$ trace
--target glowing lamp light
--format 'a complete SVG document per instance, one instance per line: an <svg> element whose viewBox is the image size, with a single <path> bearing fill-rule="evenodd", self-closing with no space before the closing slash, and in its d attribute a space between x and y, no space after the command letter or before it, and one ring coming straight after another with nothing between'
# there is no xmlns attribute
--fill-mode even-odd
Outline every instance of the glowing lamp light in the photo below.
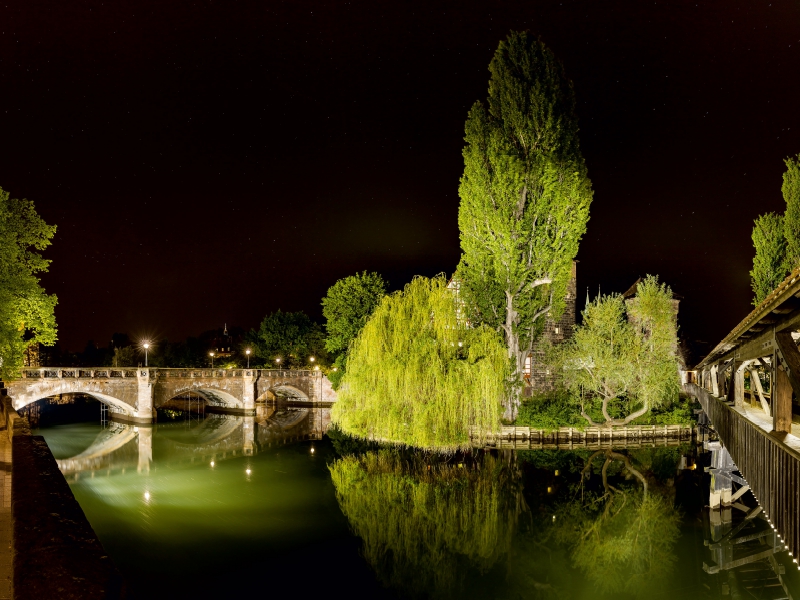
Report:
<svg viewBox="0 0 800 600"><path fill-rule="evenodd" d="M150 500L150 494L149 492L145 492L144 495L145 500L148 501Z"/></svg>
<svg viewBox="0 0 800 600"><path fill-rule="evenodd" d="M554 475L557 476L559 476L559 470L555 470L555 471Z"/></svg>
<svg viewBox="0 0 800 600"><path fill-rule="evenodd" d="M314 367L314 370L317 371L319 370L319 366L318 365Z"/></svg>
<svg viewBox="0 0 800 600"><path fill-rule="evenodd" d="M251 469L247 468L249 469L246 469L246 474L249 475L251 474Z"/></svg>
<svg viewBox="0 0 800 600"><path fill-rule="evenodd" d="M315 448L313 446L310 448L310 452L313 454L315 452Z"/></svg>
<svg viewBox="0 0 800 600"><path fill-rule="evenodd" d="M552 487L548 487L547 489L547 493L549 494L552 493Z"/></svg>
<svg viewBox="0 0 800 600"><path fill-rule="evenodd" d="M310 362L314 362L315 360L315 359L313 356L309 358Z"/></svg>
<svg viewBox="0 0 800 600"><path fill-rule="evenodd" d="M276 363L280 363L281 359L280 358L276 358L275 361Z"/></svg>
<svg viewBox="0 0 800 600"><path fill-rule="evenodd" d="M333 367L332 371L333 370L335 373L338 369L337 367Z"/></svg>
<svg viewBox="0 0 800 600"><path fill-rule="evenodd" d="M210 466L213 467L215 466L215 461L212 460L210 463Z"/></svg>

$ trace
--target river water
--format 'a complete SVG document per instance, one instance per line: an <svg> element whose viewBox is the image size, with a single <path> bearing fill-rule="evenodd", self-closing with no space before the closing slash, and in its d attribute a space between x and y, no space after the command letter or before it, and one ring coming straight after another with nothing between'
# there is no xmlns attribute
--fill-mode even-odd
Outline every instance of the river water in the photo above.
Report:
<svg viewBox="0 0 800 600"><path fill-rule="evenodd" d="M483 451L446 459L361 445L327 430L328 409L271 406L250 418L168 411L160 414L157 427L141 428L99 422L97 405L43 408L37 434L44 436L101 542L140 598L316 597L335 594L357 598L532 598L573 600L603 598L800 598L800 573L786 551L780 551L767 522L752 512L758 505L748 492L738 508L713 511L708 508L707 456L700 446L621 448L610 451L579 450Z"/></svg>

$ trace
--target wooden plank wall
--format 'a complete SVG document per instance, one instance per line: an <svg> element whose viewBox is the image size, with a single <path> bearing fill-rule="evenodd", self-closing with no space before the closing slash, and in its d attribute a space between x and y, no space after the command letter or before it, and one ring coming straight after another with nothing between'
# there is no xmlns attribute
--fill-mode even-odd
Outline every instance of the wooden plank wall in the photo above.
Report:
<svg viewBox="0 0 800 600"><path fill-rule="evenodd" d="M794 558L797 558L800 544L800 454L770 435L743 415L695 384L684 384L684 390L698 399L743 477L747 481L763 510Z"/></svg>
<svg viewBox="0 0 800 600"><path fill-rule="evenodd" d="M563 427L552 431L523 427L503 427L499 435L495 437L490 437L487 443L487 447L522 449L571 449L583 448L594 449L602 447L638 447L660 445L678 445L682 442L692 440L693 427L688 425L643 425L637 426L606 428L587 428L583 429Z"/></svg>

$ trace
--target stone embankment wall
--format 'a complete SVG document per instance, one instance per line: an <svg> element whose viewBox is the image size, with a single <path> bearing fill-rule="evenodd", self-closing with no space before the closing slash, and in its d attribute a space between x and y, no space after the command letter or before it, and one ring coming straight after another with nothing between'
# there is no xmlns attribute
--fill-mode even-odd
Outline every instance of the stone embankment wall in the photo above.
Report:
<svg viewBox="0 0 800 600"><path fill-rule="evenodd" d="M111 600L131 598L131 594L121 575L105 551L68 485L43 437L30 435L28 422L15 411L6 390L0 381L0 406L5 432L12 444L11 470L11 516L13 531L12 543L13 597L17 600L65 599L70 600Z"/></svg>

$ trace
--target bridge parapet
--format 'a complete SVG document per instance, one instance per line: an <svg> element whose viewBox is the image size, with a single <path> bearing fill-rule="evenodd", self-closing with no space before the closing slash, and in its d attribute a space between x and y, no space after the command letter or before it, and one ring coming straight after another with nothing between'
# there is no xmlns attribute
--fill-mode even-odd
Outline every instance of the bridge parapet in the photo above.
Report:
<svg viewBox="0 0 800 600"><path fill-rule="evenodd" d="M290 378L303 377L322 378L323 374L319 371L311 370L252 369L170 368L152 367L126 368L110 367L77 367L73 368L55 367L42 367L38 368L22 368L21 373L22 377L28 379L79 378L112 378L137 377L138 370L153 375L169 377L202 378L211 378L264 377L275 377Z"/></svg>

